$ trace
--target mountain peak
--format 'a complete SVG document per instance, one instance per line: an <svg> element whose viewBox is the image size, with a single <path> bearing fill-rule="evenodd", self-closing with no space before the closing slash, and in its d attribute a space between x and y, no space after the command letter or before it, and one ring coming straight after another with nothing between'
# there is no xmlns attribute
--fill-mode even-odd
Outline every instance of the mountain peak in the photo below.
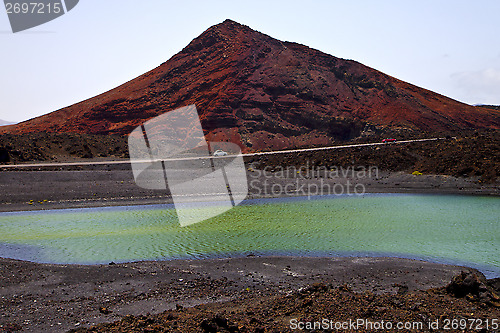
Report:
<svg viewBox="0 0 500 333"><path fill-rule="evenodd" d="M500 128L500 110L470 106L399 80L354 61L340 59L300 44L280 41L229 19L207 29L180 52L158 67L106 93L38 118L0 130L13 133L38 132L72 132L94 134L127 134L147 120L171 110L192 104L196 104L205 133L210 141L230 141L240 143L244 151L253 150L284 149L303 146L328 145L341 140L349 140L365 134L367 128L388 128L414 132L455 131L478 128Z"/></svg>
<svg viewBox="0 0 500 333"><path fill-rule="evenodd" d="M213 26L206 30L209 30L213 28L218 29L222 32L229 33L229 34L241 31L248 32L253 31L251 32L255 31L248 26L247 26L230 19L227 19L222 22Z"/></svg>
<svg viewBox="0 0 500 333"><path fill-rule="evenodd" d="M244 27L248 27L235 21L231 19L226 19L221 23L220 23L216 25L227 26L231 26Z"/></svg>
<svg viewBox="0 0 500 333"><path fill-rule="evenodd" d="M222 43L226 45L237 43L251 34L261 34L249 27L229 19L227 19L221 23L212 26L206 30L199 36L192 41L184 48L182 52L189 52L198 51L204 48L208 48L217 43Z"/></svg>

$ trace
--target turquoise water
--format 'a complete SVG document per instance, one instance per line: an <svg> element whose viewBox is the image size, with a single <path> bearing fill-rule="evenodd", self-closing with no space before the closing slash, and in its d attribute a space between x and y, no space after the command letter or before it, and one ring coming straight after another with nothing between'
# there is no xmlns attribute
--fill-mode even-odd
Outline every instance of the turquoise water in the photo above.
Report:
<svg viewBox="0 0 500 333"><path fill-rule="evenodd" d="M67 263L84 263L88 264L158 259L197 258L245 255L249 253L260 254L324 255L387 255L425 259L438 262L467 264L485 271L490 275L500 275L500 198L492 197L433 195L367 195L360 197L318 197L311 200L303 198L250 201L212 219L186 227L179 227L175 211L171 205L95 208L24 212L0 213L0 256L40 262Z"/></svg>

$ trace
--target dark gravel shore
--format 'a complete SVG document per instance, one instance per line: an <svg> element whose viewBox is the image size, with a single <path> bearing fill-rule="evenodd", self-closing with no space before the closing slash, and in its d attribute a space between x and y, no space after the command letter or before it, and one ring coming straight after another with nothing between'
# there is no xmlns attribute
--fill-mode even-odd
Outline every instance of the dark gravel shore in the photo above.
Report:
<svg viewBox="0 0 500 333"><path fill-rule="evenodd" d="M419 292L431 288L445 287L460 271L476 272L468 268L395 258L314 258L292 257L248 257L244 258L200 260L181 260L88 266L39 264L6 259L0 259L1 274L0 287L0 332L18 331L25 332L64 332L68 330L122 319L141 318L124 316L133 315L157 314L172 309L176 319L183 316L183 308L204 304L216 304L208 308L194 309L187 312L192 315L194 311L216 311L219 307L229 312L232 307L256 307L259 302L294 295L308 286L320 283L334 289L343 286L351 293L367 293L371 295L393 295ZM285 323L278 322L287 316L275 317L277 331L285 330ZM198 319L189 320L182 332L189 332L189 326ZM99 332L117 331L125 333L129 330L100 329ZM137 332L160 332L164 330L145 330L142 326ZM323 308L317 308L317 316L326 315L321 313ZM168 324L165 331L176 331ZM358 305L353 301L350 308L355 309ZM471 303L471 307L479 309L479 305ZM299 297L296 302L304 302L303 298ZM204 331L199 327L195 331ZM249 320L253 315L247 314Z"/></svg>
<svg viewBox="0 0 500 333"><path fill-rule="evenodd" d="M143 189L136 185L129 164L125 160L124 164L74 167L53 167L6 169L0 169L0 212L66 208L95 207L117 205L133 205L160 204L172 202L168 191ZM339 183L343 189L352 189L359 184L368 193L423 193L479 195L500 195L499 183L483 183L474 178L459 178L443 175L414 175L403 172L386 172L380 171L364 174L348 172L348 176L328 177L307 172L300 176L290 174L285 177L277 170L270 169L266 171L249 169L248 173L249 187L248 198L263 197L273 197L284 193L273 193L272 186L276 183L278 188L284 188L286 184L296 184L298 179L301 185L316 184L328 188L323 193L329 194L328 189ZM285 195L308 195L299 191ZM349 170L347 166L344 171Z"/></svg>

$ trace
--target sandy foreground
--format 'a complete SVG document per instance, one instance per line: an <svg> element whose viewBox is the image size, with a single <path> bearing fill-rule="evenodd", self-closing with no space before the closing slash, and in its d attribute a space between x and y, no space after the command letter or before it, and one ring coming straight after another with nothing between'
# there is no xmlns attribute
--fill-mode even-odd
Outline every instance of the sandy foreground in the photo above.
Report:
<svg viewBox="0 0 500 333"><path fill-rule="evenodd" d="M319 258L285 257L248 257L231 259L183 260L88 266L39 264L0 258L2 274L0 285L0 322L5 328L9 324L22 329L22 332L64 332L71 329L118 320L127 315L153 314L182 307L188 307L206 303L214 303L290 294L313 283L323 283L335 286L349 285L354 292L396 293L402 288L409 292L445 286L455 276L468 268L395 258Z"/></svg>
<svg viewBox="0 0 500 333"><path fill-rule="evenodd" d="M259 257L252 256L244 258L166 261L86 266L40 264L0 258L0 332L62 332L127 318L135 323L140 320L126 315L157 314L169 310L180 318L185 309L204 304L226 304L224 311L235 302L263 302L276 297L295 295L308 286L319 283L335 288L344 286L355 295L365 292L387 295L416 292L445 286L462 271L475 271L468 268L395 258L337 258ZM119 205L155 204L170 202L169 193L142 189L136 186L129 165L117 165L66 169L18 170L0 171L0 212ZM362 184L368 193L422 193L500 195L498 184L482 184L474 180L432 175L415 176L403 173L384 172L368 177L338 177L331 179L312 177L300 180L308 184L348 184ZM271 191L271 184L287 184L291 180L275 174L264 177L251 177L261 184L250 188L249 198L277 195ZM196 326L196 331L232 331L227 328L210 322ZM276 333L291 329L282 321L270 326L263 325L261 331L270 331L265 327L276 327ZM459 309L475 309L480 312L477 303L461 304ZM244 325L233 331L256 331L259 325L250 324L252 330L245 330ZM114 331L148 331L140 324L138 330L115 328ZM185 329L169 329L164 331L190 332L193 326ZM446 303L450 308L454 307L452 299ZM498 311L495 307L492 313L498 317ZM112 328L100 328L103 333ZM416 307L413 312L424 312ZM208 316L209 321L219 319ZM158 319L144 318L153 322ZM314 297L327 297L322 294Z"/></svg>

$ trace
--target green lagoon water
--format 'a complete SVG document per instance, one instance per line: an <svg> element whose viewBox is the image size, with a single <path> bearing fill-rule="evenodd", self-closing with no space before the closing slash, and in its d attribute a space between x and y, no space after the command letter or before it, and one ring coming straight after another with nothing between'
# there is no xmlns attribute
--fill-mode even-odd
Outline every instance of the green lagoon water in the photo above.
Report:
<svg viewBox="0 0 500 333"><path fill-rule="evenodd" d="M0 256L39 262L96 264L101 263L161 259L239 256L248 254L333 255L387 255L425 259L439 262L468 264L496 276L500 276L500 198L492 197L437 195L367 195L359 197L319 197L309 200L302 198L250 201L212 219L186 227L179 227L175 211L171 205L72 209L31 212L0 213Z"/></svg>

